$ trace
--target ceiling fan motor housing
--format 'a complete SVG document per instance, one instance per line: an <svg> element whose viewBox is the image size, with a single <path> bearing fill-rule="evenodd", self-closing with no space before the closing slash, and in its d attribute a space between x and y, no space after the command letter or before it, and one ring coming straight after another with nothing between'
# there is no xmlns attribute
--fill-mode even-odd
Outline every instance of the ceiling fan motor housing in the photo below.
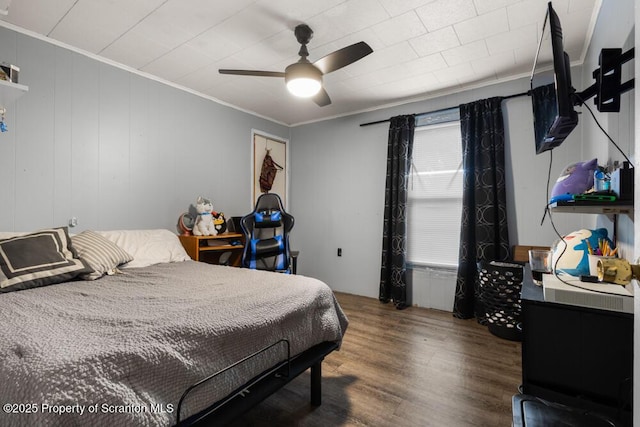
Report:
<svg viewBox="0 0 640 427"><path fill-rule="evenodd" d="M294 30L294 34L296 38L299 43L304 45L308 44L313 36L313 31L308 25L304 24L299 24L301 25L296 26Z"/></svg>
<svg viewBox="0 0 640 427"><path fill-rule="evenodd" d="M286 67L285 72L285 82L298 78L307 78L317 80L322 82L322 72L312 64L308 62L297 62Z"/></svg>

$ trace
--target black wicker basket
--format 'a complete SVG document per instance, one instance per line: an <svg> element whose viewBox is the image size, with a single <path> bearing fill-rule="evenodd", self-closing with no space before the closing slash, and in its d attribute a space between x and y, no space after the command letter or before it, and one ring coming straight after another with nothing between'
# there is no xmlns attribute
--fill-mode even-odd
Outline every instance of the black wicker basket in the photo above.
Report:
<svg viewBox="0 0 640 427"><path fill-rule="evenodd" d="M513 263L478 261L478 285L479 299L485 315L485 321L490 332L499 337L514 341L521 341L521 330L518 326L521 321L521 289L523 277L523 265Z"/></svg>

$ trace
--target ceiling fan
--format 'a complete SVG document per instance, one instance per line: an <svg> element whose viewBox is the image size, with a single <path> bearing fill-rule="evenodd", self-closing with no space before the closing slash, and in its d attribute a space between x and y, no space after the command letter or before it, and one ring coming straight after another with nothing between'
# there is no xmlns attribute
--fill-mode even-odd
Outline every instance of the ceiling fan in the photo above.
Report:
<svg viewBox="0 0 640 427"><path fill-rule="evenodd" d="M307 24L301 24L295 27L294 33L297 40L301 45L299 52L300 58L297 62L287 66L284 72L251 70L219 69L219 73L224 74L270 77L284 77L288 89L292 94L302 97L311 97L316 104L322 107L331 104L331 99L322 86L322 76L351 64L374 52L366 42L359 42L333 52L312 63L307 58L309 54L306 46L313 36L313 32Z"/></svg>

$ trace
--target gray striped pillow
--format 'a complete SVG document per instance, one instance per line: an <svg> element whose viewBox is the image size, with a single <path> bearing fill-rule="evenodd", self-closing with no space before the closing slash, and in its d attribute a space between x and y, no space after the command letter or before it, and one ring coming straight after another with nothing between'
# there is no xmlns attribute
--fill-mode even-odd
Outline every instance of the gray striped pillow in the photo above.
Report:
<svg viewBox="0 0 640 427"><path fill-rule="evenodd" d="M106 274L114 274L117 270L117 266L133 260L132 256L117 245L94 231L86 230L79 234L71 237L73 247L77 252L78 256L86 262L95 272L79 276L86 280L94 280L99 278Z"/></svg>

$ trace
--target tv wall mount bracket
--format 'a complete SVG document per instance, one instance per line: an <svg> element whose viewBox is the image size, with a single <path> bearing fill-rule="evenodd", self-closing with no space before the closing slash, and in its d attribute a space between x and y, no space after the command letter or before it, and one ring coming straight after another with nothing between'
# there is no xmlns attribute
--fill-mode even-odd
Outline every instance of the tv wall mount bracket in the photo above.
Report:
<svg viewBox="0 0 640 427"><path fill-rule="evenodd" d="M634 88L634 78L622 84L621 68L623 64L634 58L634 47L623 53L621 48L605 48L601 50L599 58L599 68L593 71L593 76L596 81L595 83L581 92L574 93L574 105L579 106L583 104L587 100L595 96L594 102L600 112L620 112L620 95Z"/></svg>

